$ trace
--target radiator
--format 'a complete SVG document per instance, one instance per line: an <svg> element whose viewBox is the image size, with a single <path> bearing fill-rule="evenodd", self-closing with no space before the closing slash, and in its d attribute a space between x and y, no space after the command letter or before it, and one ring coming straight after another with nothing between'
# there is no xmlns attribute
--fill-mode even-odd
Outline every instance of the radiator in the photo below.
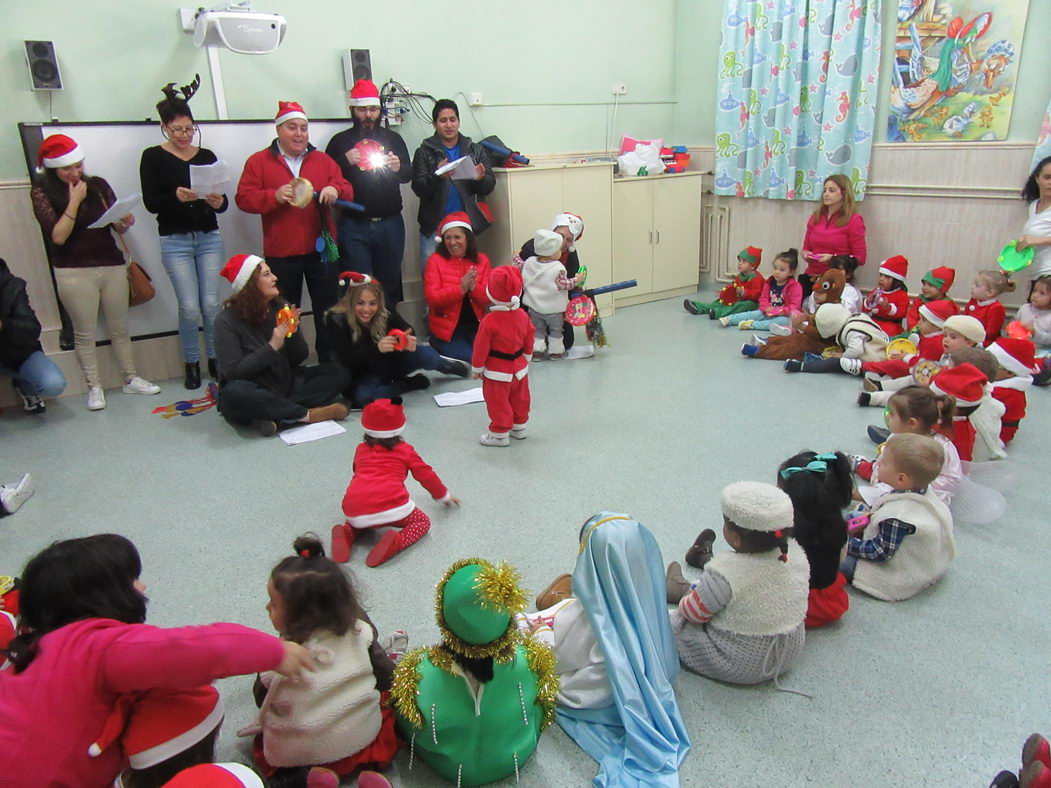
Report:
<svg viewBox="0 0 1051 788"><path fill-rule="evenodd" d="M733 278L737 269L730 264L736 260L729 252L730 230L730 211L728 205L708 204L704 206L704 235L700 271L704 273L714 272L715 278L727 281Z"/></svg>

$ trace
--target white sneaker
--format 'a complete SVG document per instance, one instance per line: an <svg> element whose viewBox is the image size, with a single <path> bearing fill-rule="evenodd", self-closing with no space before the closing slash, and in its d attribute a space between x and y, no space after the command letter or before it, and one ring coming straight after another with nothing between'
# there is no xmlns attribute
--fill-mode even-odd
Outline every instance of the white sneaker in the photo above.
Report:
<svg viewBox="0 0 1051 788"><path fill-rule="evenodd" d="M769 326L769 332L774 335L781 336L790 336L793 332L793 331L790 325L784 325L776 323Z"/></svg>
<svg viewBox="0 0 1051 788"><path fill-rule="evenodd" d="M161 390L159 386L138 376L126 380L122 387L122 392L129 394L134 394L153 395L158 394Z"/></svg>
<svg viewBox="0 0 1051 788"><path fill-rule="evenodd" d="M753 344L759 347L764 347L767 343L767 339L757 334L752 334L752 344Z"/></svg>
<svg viewBox="0 0 1051 788"><path fill-rule="evenodd" d="M506 447L510 445L510 439L507 434L501 435L495 435L489 432L487 432L481 436L479 441L483 446Z"/></svg>
<svg viewBox="0 0 1051 788"><path fill-rule="evenodd" d="M31 475L27 472L15 485L0 485L0 507L9 514L16 512L33 494L34 488Z"/></svg>
<svg viewBox="0 0 1051 788"><path fill-rule="evenodd" d="M722 317L718 319L719 325L724 328L730 326L730 321L729 317Z"/></svg>
<svg viewBox="0 0 1051 788"><path fill-rule="evenodd" d="M91 411L96 411L106 408L106 401L104 391L101 387L96 386L89 388L87 399L87 409Z"/></svg>
<svg viewBox="0 0 1051 788"><path fill-rule="evenodd" d="M509 434L511 438L518 440L523 440L527 438L526 430L527 428L525 424L521 426L513 426Z"/></svg>

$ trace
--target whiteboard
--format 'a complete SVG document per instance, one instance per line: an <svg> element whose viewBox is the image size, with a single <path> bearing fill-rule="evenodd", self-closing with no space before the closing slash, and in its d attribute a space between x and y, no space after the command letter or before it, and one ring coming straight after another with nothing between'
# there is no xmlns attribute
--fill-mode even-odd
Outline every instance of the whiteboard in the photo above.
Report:
<svg viewBox="0 0 1051 788"><path fill-rule="evenodd" d="M59 133L73 137L85 152L85 173L105 178L118 198L141 191L139 165L142 150L164 142L158 122L145 122L21 124L26 127L39 129L43 136ZM194 141L228 162L233 175L228 210L217 217L228 257L239 252L263 256L261 216L241 212L233 202L237 181L248 156L270 145L276 135L273 120L253 121L199 121L201 133ZM156 290L155 299L129 310L129 329L133 339L175 333L178 327L177 302L173 288L161 262L156 217L141 205L133 213L136 223L124 236L133 256L151 276ZM323 151L334 134L349 127L349 119L310 120L311 143ZM220 301L230 296L230 285L220 277ZM304 284L302 309L309 310L309 298ZM36 149L26 152L27 160L36 161ZM104 321L100 321L99 338L104 337Z"/></svg>

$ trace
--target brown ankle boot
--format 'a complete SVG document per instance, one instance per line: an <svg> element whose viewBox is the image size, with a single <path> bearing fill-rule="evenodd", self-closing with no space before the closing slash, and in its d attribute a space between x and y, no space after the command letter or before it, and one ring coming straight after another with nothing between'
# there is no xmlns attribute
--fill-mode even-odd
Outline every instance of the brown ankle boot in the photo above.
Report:
<svg viewBox="0 0 1051 788"><path fill-rule="evenodd" d="M690 584L682 574L681 567L678 562L673 562L668 565L666 575L666 595L668 603L677 604L690 590Z"/></svg>
<svg viewBox="0 0 1051 788"><path fill-rule="evenodd" d="M306 423L315 423L328 420L342 421L348 417L349 411L345 404L336 402L329 405L320 407L312 408L308 410Z"/></svg>
<svg viewBox="0 0 1051 788"><path fill-rule="evenodd" d="M537 610L544 610L553 606L564 599L572 596L572 576L569 574L561 574L545 589L537 596L535 601Z"/></svg>
<svg viewBox="0 0 1051 788"><path fill-rule="evenodd" d="M686 564L696 568L703 568L707 562L711 559L713 554L712 547L716 538L715 532L711 529L704 529L698 536L694 543L688 550L685 557Z"/></svg>

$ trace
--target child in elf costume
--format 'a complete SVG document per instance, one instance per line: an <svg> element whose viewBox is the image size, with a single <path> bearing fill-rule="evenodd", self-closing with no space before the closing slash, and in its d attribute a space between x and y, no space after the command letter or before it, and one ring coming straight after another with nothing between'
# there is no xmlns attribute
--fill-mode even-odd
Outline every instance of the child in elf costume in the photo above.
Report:
<svg viewBox="0 0 1051 788"><path fill-rule="evenodd" d="M687 312L697 315L706 314L711 319L721 318L740 312L753 311L759 308L759 302L765 280L757 272L761 262L762 249L750 245L740 252L737 257L738 272L730 284L720 290L717 301L707 303L685 299L683 305Z"/></svg>
<svg viewBox="0 0 1051 788"><path fill-rule="evenodd" d="M416 754L446 780L462 786L481 785L518 774L535 750L541 733L554 719L558 680L552 650L530 636L519 633L514 617L527 606L516 569L505 563L494 565L483 559L464 559L453 564L437 585L436 614L443 641L435 646L413 649L404 655L395 669L392 691L398 726L410 744L410 766Z"/></svg>
<svg viewBox="0 0 1051 788"><path fill-rule="evenodd" d="M920 317L920 307L926 304L931 304L938 301L946 301L952 305L952 315L959 311L948 295L948 291L954 282L955 272L953 268L943 266L934 268L926 273L921 280L920 294L911 300L905 319L905 331L914 331Z"/></svg>

